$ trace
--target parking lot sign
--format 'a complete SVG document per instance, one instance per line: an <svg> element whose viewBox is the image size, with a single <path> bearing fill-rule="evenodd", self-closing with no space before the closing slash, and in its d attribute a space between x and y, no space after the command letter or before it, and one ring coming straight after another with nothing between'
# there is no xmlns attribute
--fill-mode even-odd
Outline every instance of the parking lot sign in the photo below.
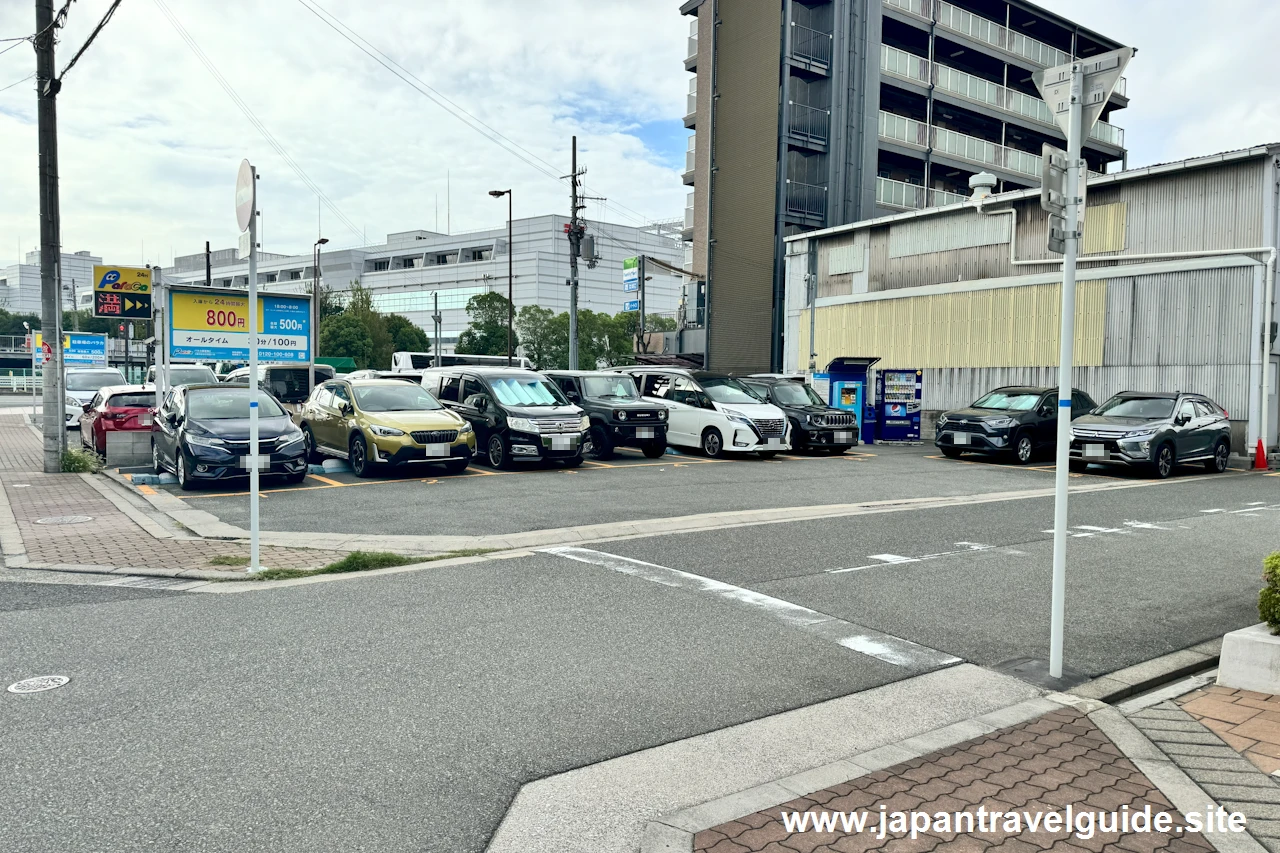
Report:
<svg viewBox="0 0 1280 853"><path fill-rule="evenodd" d="M72 332L63 334L63 362L65 367L108 367L106 334L79 333ZM37 367L42 366L51 354L52 348L49 343L43 340L42 333L37 331L34 335L35 339L35 361Z"/></svg>
<svg viewBox="0 0 1280 853"><path fill-rule="evenodd" d="M249 357L249 300L247 292L220 288L170 288L168 292L168 342L170 358L176 361L247 361ZM312 356L310 348L310 295L262 294L257 298L257 356L265 362L309 363Z"/></svg>
<svg viewBox="0 0 1280 853"><path fill-rule="evenodd" d="M624 311L639 311L639 299L635 300L631 300L624 303L623 308Z"/></svg>
<svg viewBox="0 0 1280 853"><path fill-rule="evenodd" d="M145 268L94 265L94 316L100 318L148 320L152 318L152 292L151 269Z"/></svg>

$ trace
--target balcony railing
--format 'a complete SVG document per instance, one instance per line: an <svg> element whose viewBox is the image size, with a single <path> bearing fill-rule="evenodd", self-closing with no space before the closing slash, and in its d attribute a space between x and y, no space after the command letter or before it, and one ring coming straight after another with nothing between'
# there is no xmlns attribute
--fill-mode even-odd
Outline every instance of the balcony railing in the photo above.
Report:
<svg viewBox="0 0 1280 853"><path fill-rule="evenodd" d="M791 40L790 53L794 57L811 62L826 65L830 65L832 49L832 36L833 35L791 22Z"/></svg>
<svg viewBox="0 0 1280 853"><path fill-rule="evenodd" d="M787 212L819 218L825 218L827 187L788 180L786 184L786 200Z"/></svg>
<svg viewBox="0 0 1280 853"><path fill-rule="evenodd" d="M698 51L698 39L697 26L698 22L695 17L690 23L690 28L689 35L687 39L687 58L692 59L696 58Z"/></svg>
<svg viewBox="0 0 1280 853"><path fill-rule="evenodd" d="M692 115L696 113L697 107L697 80L696 76L690 79L689 90L687 96L687 108L686 115Z"/></svg>
<svg viewBox="0 0 1280 853"><path fill-rule="evenodd" d="M695 146L696 136L689 136L686 154L686 172L693 172L695 168L695 154L696 150Z"/></svg>
<svg viewBox="0 0 1280 853"><path fill-rule="evenodd" d="M929 63L927 59L897 48L882 44L881 55L881 66L883 71L928 85L930 81Z"/></svg>
<svg viewBox="0 0 1280 853"><path fill-rule="evenodd" d="M934 207L963 202L969 199L967 195L935 189L927 189L922 186L877 176L876 189L877 203L887 206L908 209L920 209L926 207Z"/></svg>
<svg viewBox="0 0 1280 853"><path fill-rule="evenodd" d="M884 4L898 8L911 13L920 17L932 20L932 9L931 11L932 0L884 0Z"/></svg>
<svg viewBox="0 0 1280 853"><path fill-rule="evenodd" d="M929 146L928 127L924 122L882 111L879 114L879 136L886 139L893 140L924 148Z"/></svg>
<svg viewBox="0 0 1280 853"><path fill-rule="evenodd" d="M684 226L687 230L694 227L694 193L690 192L687 196L687 200L684 218Z"/></svg>
<svg viewBox="0 0 1280 853"><path fill-rule="evenodd" d="M829 138L830 111L801 104L789 102L789 122L788 129L791 136L806 140L825 144Z"/></svg>

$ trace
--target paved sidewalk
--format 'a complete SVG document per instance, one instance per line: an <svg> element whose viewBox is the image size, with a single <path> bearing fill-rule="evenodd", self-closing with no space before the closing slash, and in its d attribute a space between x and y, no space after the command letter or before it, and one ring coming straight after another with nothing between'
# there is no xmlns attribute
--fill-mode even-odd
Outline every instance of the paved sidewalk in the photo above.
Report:
<svg viewBox="0 0 1280 853"><path fill-rule="evenodd" d="M713 827L695 835L693 849L699 853L860 853L873 850L888 853L1025 853L1051 849L1057 853L1197 853L1216 849L1201 835L1189 832L1173 805L1090 719L1074 708L1063 708L1035 719L910 760ZM950 831L926 830L915 837L878 836L879 811L974 813L982 806L988 812L1060 813L1070 804L1075 812L1143 811L1145 806L1174 815L1169 832L1096 832L1088 840L1021 826L1016 832L1007 824L971 830L957 822ZM796 812L871 812L871 823L863 833L788 830L781 815Z"/></svg>
<svg viewBox="0 0 1280 853"><path fill-rule="evenodd" d="M43 451L41 441L35 432L26 425L24 415L1 415L0 420L0 473L30 471L37 472L43 470Z"/></svg>
<svg viewBox="0 0 1280 853"><path fill-rule="evenodd" d="M1280 696L1233 689L1215 685L1188 694L1178 699L1177 704L1186 712L1220 737L1223 741L1245 757L1264 773L1272 774L1280 770Z"/></svg>

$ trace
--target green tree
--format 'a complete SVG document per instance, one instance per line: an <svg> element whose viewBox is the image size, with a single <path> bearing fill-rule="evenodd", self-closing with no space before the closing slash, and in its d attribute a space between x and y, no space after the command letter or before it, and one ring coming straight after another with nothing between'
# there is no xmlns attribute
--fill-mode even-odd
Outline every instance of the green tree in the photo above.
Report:
<svg viewBox="0 0 1280 853"><path fill-rule="evenodd" d="M344 312L322 320L319 339L319 355L325 357L343 357L352 358L360 369L366 369L372 366L373 352L373 345L364 322L356 315Z"/></svg>
<svg viewBox="0 0 1280 853"><path fill-rule="evenodd" d="M406 318L397 314L388 314L383 317L385 328L391 339L393 352L407 351L412 352L431 352L430 340L425 332Z"/></svg>
<svg viewBox="0 0 1280 853"><path fill-rule="evenodd" d="M12 314L0 308L0 335L17 336L23 336L27 333L22 324L24 321L28 322L33 330L41 329L40 315L36 314Z"/></svg>
<svg viewBox="0 0 1280 853"><path fill-rule="evenodd" d="M508 314L511 303L499 293L490 292L470 297L466 307L470 322L467 329L460 335L456 350L459 354L507 355ZM513 350L519 347L518 337L513 334L512 341Z"/></svg>
<svg viewBox="0 0 1280 853"><path fill-rule="evenodd" d="M321 322L328 317L335 316L343 312L344 306L340 298L335 295L332 290L321 283L319 287L319 315ZM312 283L307 283L305 292L313 293Z"/></svg>
<svg viewBox="0 0 1280 853"><path fill-rule="evenodd" d="M551 310L530 304L520 309L515 323L525 354L538 370L562 368L557 359L565 352L567 339L558 335L559 328L555 322L556 316Z"/></svg>
<svg viewBox="0 0 1280 853"><path fill-rule="evenodd" d="M357 318L365 328L371 347L369 362L366 366L381 369L390 369L394 344L383 317L373 306L371 291L352 281L343 315Z"/></svg>

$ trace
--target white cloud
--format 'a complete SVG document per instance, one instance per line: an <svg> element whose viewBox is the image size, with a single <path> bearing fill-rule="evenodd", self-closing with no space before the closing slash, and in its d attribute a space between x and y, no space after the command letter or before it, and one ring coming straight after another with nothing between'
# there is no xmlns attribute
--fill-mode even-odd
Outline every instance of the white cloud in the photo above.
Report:
<svg viewBox="0 0 1280 853"><path fill-rule="evenodd" d="M688 75L682 67L688 25L675 0L321 0L321 4L432 86L566 175L569 170L569 137L576 132L590 189L648 218L679 217L687 190L680 182L679 135ZM316 233L316 198L247 122L166 21L152 0L128 0L70 75L59 101L63 243L68 250L91 249L112 261L166 263L176 254L236 245L232 188L239 160L247 156L259 167L266 250L306 251ZM165 0L208 55L304 170L373 243L390 231L434 226L437 194L444 228L446 170L451 174L453 231L498 225L505 220L505 204L487 197L487 189L515 187L517 216L567 211L566 189L470 129L360 52L294 0ZM1266 74L1280 20L1280 5L1260 0L1041 0L1047 8L1140 49L1127 74L1133 105L1114 118L1125 129L1133 166L1280 140L1280 97ZM0 266L35 246L38 230L34 84L26 83L0 94ZM106 9L110 0L76 0L59 48L61 67ZM35 25L31 3L0 2L0 38L29 34ZM33 53L25 44L0 56L0 87L34 69ZM326 210L323 232L340 246L360 242Z"/></svg>

